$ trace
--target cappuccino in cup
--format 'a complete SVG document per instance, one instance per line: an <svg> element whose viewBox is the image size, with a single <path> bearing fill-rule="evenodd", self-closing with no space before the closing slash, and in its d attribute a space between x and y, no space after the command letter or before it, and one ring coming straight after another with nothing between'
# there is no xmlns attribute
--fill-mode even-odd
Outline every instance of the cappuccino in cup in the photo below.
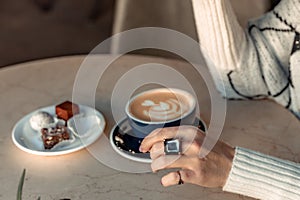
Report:
<svg viewBox="0 0 300 200"><path fill-rule="evenodd" d="M174 93L170 91L166 90L148 92L139 96L134 99L129 106L129 112L136 118L143 121L152 122L169 121L180 117L188 112L190 106L186 96L179 93Z"/></svg>
<svg viewBox="0 0 300 200"><path fill-rule="evenodd" d="M134 134L138 137L142 137L143 138L149 134L149 133L157 128L176 126L183 124L187 125L193 123L195 119L196 101L193 95L183 90L171 88L160 88L146 91L133 97L126 105L126 112L129 122Z"/></svg>

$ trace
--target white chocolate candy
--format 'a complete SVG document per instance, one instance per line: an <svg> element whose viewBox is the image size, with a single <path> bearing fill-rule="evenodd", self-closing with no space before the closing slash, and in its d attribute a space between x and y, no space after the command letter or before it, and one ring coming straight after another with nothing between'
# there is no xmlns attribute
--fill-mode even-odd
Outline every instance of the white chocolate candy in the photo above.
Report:
<svg viewBox="0 0 300 200"><path fill-rule="evenodd" d="M39 131L43 128L49 126L51 124L55 123L54 117L48 113L43 111L39 111L32 116L29 121L31 126L34 130Z"/></svg>

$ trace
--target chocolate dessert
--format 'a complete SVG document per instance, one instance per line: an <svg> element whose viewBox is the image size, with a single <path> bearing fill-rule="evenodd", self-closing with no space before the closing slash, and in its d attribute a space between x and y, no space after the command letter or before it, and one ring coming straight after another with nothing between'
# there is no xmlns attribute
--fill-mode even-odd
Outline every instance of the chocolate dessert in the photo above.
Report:
<svg viewBox="0 0 300 200"><path fill-rule="evenodd" d="M45 150L46 149L51 149L57 144L65 140L69 140L70 139L70 135L66 126L60 125L55 126L57 127L46 128L42 128L41 130L42 138Z"/></svg>
<svg viewBox="0 0 300 200"><path fill-rule="evenodd" d="M76 104L69 101L66 101L56 106L55 109L57 117L66 121L72 117L74 115L78 114L79 112L79 106Z"/></svg>

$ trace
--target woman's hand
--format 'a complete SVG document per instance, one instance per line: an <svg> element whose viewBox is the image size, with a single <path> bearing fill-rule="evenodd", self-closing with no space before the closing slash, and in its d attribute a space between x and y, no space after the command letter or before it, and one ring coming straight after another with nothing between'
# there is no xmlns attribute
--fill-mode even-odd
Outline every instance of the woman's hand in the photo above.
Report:
<svg viewBox="0 0 300 200"><path fill-rule="evenodd" d="M185 183L191 183L206 187L223 187L226 181L230 171L235 151L234 148L219 140L212 150L205 158L201 158L200 155L201 146L205 136L203 132L197 128L192 126L181 126L179 127L174 127L159 129L155 130L144 139L140 147L140 152L150 152L151 159L153 160L151 166L154 172L162 169L179 168L180 171L171 172L163 177L162 176L161 182L163 186L177 185L181 179ZM182 155L166 155L164 152L164 139L179 138L181 142Z"/></svg>

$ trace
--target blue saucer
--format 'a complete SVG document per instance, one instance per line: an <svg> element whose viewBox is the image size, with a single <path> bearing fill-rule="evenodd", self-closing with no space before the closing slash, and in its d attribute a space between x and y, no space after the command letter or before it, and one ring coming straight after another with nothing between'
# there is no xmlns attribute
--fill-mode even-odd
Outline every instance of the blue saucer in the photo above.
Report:
<svg viewBox="0 0 300 200"><path fill-rule="evenodd" d="M115 125L112 130L110 136L110 140L111 144L115 151L121 155L122 156L132 160L140 162L151 163L150 153L142 153L139 151L139 147L143 139L135 136L128 122L127 118L125 118ZM196 119L193 125L197 127L204 132L206 131L206 126L202 119L196 118Z"/></svg>

